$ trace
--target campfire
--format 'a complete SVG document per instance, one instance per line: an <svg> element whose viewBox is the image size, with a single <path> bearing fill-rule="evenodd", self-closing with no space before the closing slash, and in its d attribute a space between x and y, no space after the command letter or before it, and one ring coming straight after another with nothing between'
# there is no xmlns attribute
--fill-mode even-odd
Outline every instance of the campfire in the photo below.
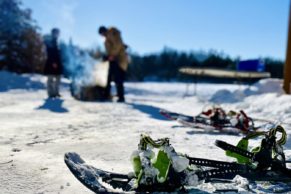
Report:
<svg viewBox="0 0 291 194"><path fill-rule="evenodd" d="M109 63L105 61L96 60L85 51L71 44L63 47L63 53L66 59L64 65L65 63L65 68L71 81L71 95L75 98L79 100L86 101L100 101L105 100L105 88L107 84L108 71L109 67Z"/></svg>
<svg viewBox="0 0 291 194"><path fill-rule="evenodd" d="M73 82L71 85L71 94L75 99L83 101L101 101L105 100L105 89L102 87L96 85L94 86L83 86L75 85Z"/></svg>

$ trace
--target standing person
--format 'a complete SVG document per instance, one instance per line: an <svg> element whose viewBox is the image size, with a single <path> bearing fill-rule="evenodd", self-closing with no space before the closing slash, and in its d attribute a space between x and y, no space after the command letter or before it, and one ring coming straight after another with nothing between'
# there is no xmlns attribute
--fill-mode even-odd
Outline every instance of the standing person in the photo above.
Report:
<svg viewBox="0 0 291 194"><path fill-rule="evenodd" d="M116 85L118 97L118 102L125 102L124 93L124 84L125 76L127 69L128 65L128 61L126 51L126 47L123 42L122 40L120 31L114 27L107 28L103 26L102 25L99 29L99 34L104 37L105 37L105 47L107 54L107 60L108 58L110 64L109 67L108 80L105 95L107 99L110 99L111 93L110 95L111 87L111 82L113 79Z"/></svg>
<svg viewBox="0 0 291 194"><path fill-rule="evenodd" d="M48 76L47 83L47 90L48 96L49 98L62 97L59 93L59 87L61 76L63 72L63 68L61 59L61 55L60 50L58 46L58 39L60 34L60 30L56 28L53 28L51 32L51 39L45 42L46 46L47 54L47 58L44 70L44 74Z"/></svg>

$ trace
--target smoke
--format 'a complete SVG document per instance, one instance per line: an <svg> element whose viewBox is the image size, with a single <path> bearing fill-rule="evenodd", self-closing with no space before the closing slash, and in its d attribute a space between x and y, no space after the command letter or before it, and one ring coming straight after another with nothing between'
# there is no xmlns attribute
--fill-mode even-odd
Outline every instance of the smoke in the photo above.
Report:
<svg viewBox="0 0 291 194"><path fill-rule="evenodd" d="M98 79L100 79L100 75L95 74L98 72L98 67L100 67L101 61L96 60L92 57L91 57L87 51L83 50L76 46L75 46L71 43L67 45L67 44L62 43L60 46L62 55L64 68L64 72L65 76L69 78L72 82L72 91L74 94L78 94L82 88L83 87L88 87L92 86L100 85L100 82L98 82ZM103 75L106 76L107 79L107 75Z"/></svg>

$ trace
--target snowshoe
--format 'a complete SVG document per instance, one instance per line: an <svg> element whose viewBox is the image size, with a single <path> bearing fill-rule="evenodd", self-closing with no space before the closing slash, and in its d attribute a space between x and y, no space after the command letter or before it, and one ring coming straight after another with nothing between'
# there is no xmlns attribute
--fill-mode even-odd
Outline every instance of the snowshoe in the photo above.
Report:
<svg viewBox="0 0 291 194"><path fill-rule="evenodd" d="M131 159L133 166L133 172L128 174L120 174L105 171L86 164L77 153L69 153L65 154L65 163L78 180L88 188L97 193L127 193L172 192L187 192L189 188L195 187L204 182L217 183L215 182L226 183L231 183L238 175L247 179L254 190L258 191L265 188L255 182L265 181L272 182L291 182L291 170L286 167L285 157L282 146L286 141L286 133L282 126L275 126L267 132L256 132L248 135L241 140L236 147L223 141L217 140L216 145L226 151L227 156L236 158L238 162L227 162L200 158L196 158L177 153L171 145L168 138L154 140L146 135L142 135L137 150L133 152ZM263 136L260 146L251 150L248 147L248 140ZM272 185L267 190L278 189L279 185ZM287 191L288 186L280 190ZM278 133L282 135L278 139Z"/></svg>
<svg viewBox="0 0 291 194"><path fill-rule="evenodd" d="M190 116L164 110L160 110L160 114L171 120L176 120L183 125L188 127L205 129L207 131L218 131L228 133L232 133L236 134L241 133L248 133L256 130L260 127L254 127L254 123L252 118L248 117L244 111L240 110L239 112L231 111L227 113L220 107L214 107L216 106L203 112L195 116Z"/></svg>

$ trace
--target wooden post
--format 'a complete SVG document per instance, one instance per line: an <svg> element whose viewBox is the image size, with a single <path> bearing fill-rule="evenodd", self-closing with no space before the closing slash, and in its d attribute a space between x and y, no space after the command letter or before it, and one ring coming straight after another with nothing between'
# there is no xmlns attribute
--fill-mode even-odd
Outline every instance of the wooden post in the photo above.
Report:
<svg viewBox="0 0 291 194"><path fill-rule="evenodd" d="M286 60L284 70L284 79L283 88L286 93L289 94L291 93L291 60L291 3L290 1L289 17L289 21L288 38L287 43Z"/></svg>

